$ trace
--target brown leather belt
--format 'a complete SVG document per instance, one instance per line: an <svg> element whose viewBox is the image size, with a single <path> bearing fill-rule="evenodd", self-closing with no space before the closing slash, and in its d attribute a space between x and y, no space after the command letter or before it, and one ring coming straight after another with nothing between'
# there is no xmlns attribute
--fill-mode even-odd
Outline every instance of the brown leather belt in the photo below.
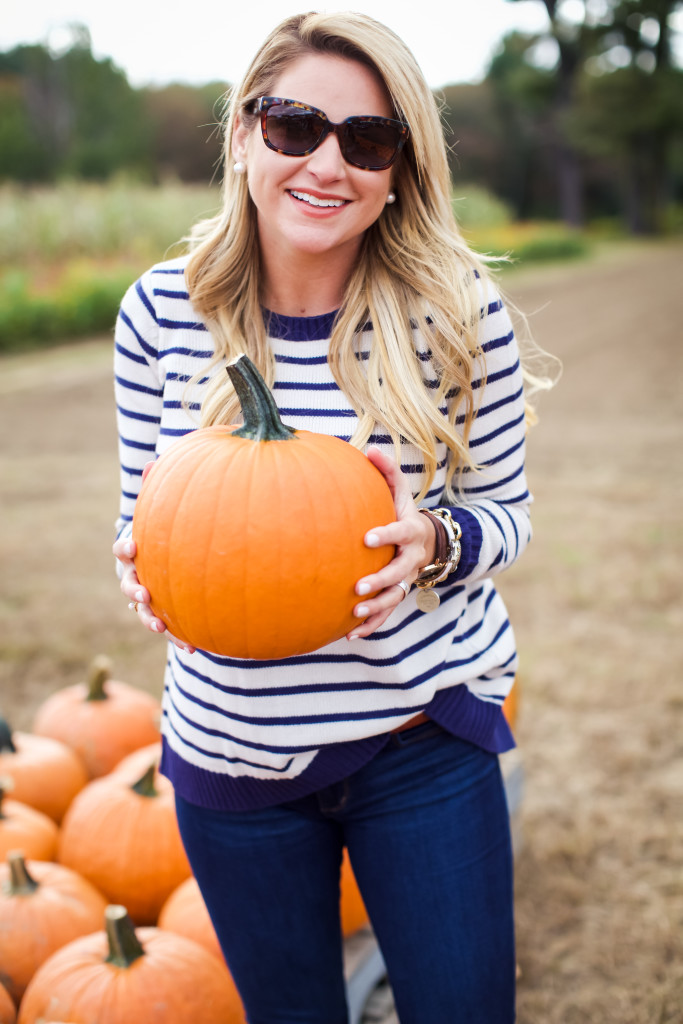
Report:
<svg viewBox="0 0 683 1024"><path fill-rule="evenodd" d="M390 732L399 732L411 728L429 721L429 717L426 713L422 712L407 721L400 726Z"/></svg>

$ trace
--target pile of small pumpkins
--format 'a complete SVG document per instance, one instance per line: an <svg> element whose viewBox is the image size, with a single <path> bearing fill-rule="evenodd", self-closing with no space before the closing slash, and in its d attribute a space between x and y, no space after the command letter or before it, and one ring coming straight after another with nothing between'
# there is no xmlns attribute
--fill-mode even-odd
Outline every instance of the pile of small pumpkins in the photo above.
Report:
<svg viewBox="0 0 683 1024"><path fill-rule="evenodd" d="M88 681L56 692L38 709L31 732L14 731L0 718L0 1024L129 1024L130 1020L154 1024L244 1024L243 1009L183 849L175 817L172 786L158 771L160 704L152 695L112 678L108 658L94 660ZM348 936L368 922L362 900L345 855L341 878L341 913L343 933Z"/></svg>

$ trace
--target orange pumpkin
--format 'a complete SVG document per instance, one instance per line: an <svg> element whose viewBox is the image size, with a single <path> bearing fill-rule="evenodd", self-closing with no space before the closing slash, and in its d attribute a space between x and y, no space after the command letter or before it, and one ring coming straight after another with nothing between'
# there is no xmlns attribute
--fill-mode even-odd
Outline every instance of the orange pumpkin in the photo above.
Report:
<svg viewBox="0 0 683 1024"><path fill-rule="evenodd" d="M19 1003L28 984L38 968L52 953L77 937L99 930L107 901L91 884L74 872L58 864L33 861L26 862L19 850L8 854L7 863L0 865L0 968L3 980L14 1000Z"/></svg>
<svg viewBox="0 0 683 1024"><path fill-rule="evenodd" d="M25 850L26 855L37 860L51 860L57 855L58 827L50 817L19 801L8 798L4 795L14 787L11 777L0 777L0 858L4 859L10 851L17 849Z"/></svg>
<svg viewBox="0 0 683 1024"><path fill-rule="evenodd" d="M158 926L194 940L223 962L223 955L207 909L195 878L190 876L168 897L161 910L158 920ZM340 884L341 889L340 908L342 930L343 936L349 936L368 923L368 915L357 885L346 849L344 849L341 871Z"/></svg>
<svg viewBox="0 0 683 1024"><path fill-rule="evenodd" d="M73 798L84 786L88 780L86 769L78 755L60 741L19 731L12 732L5 719L0 719L0 775L11 775L14 781L13 795L15 799L41 811L59 823Z"/></svg>
<svg viewBox="0 0 683 1024"><path fill-rule="evenodd" d="M195 941L224 963L224 959L212 922L195 878L190 876L168 897L161 910L158 920L158 926L186 937Z"/></svg>
<svg viewBox="0 0 683 1024"><path fill-rule="evenodd" d="M111 901L125 903L136 924L151 924L156 922L161 907L168 896L191 873L176 822L173 791L169 781L160 776L156 783L153 763L141 778L133 784L115 772L89 783L75 799L65 817L59 837L58 860L83 875Z"/></svg>
<svg viewBox="0 0 683 1024"><path fill-rule="evenodd" d="M16 1020L16 1011L15 1006L9 994L4 986L0 982L0 1024L15 1024Z"/></svg>
<svg viewBox="0 0 683 1024"><path fill-rule="evenodd" d="M371 528L395 521L393 500L384 478L361 452L337 438L290 428L282 424L275 402L258 371L245 355L227 367L241 403L245 425L240 427L214 426L191 432L173 444L152 467L143 484L134 512L133 537L137 545L136 568L141 582L150 590L153 609L176 637L199 648L234 657L260 659L281 658L314 650L346 635L358 621L351 612L359 600L353 589L358 579L383 567L393 556L393 547L366 548L363 535Z"/></svg>
<svg viewBox="0 0 683 1024"><path fill-rule="evenodd" d="M519 684L516 676L512 688L505 699L503 705L503 711L510 726L513 729L516 723L519 709Z"/></svg>
<svg viewBox="0 0 683 1024"><path fill-rule="evenodd" d="M160 761L162 748L160 740L134 751L122 759L115 767L110 774L115 774L119 777L124 777L131 783L136 782L147 769L153 764L158 766ZM160 775L156 775L157 785L162 786L169 781Z"/></svg>
<svg viewBox="0 0 683 1024"><path fill-rule="evenodd" d="M85 764L89 777L94 778L106 774L127 754L158 739L159 733L160 702L151 694L111 678L110 661L103 656L93 661L87 682L64 688L51 695L38 710L33 725L34 733L60 740L77 753Z"/></svg>
<svg viewBox="0 0 683 1024"><path fill-rule="evenodd" d="M347 850L344 848L340 879L341 893L340 908L343 936L349 936L368 923L368 915L353 872Z"/></svg>
<svg viewBox="0 0 683 1024"><path fill-rule="evenodd" d="M226 967L191 940L157 928L141 928L136 932L123 906L109 906L106 911L105 930L73 941L56 953L42 965L29 985L21 1005L18 1024L35 1024L47 1018L62 1018L76 1024L138 1024L177 1024L196 1021L202 1024L245 1024L242 1006Z"/></svg>

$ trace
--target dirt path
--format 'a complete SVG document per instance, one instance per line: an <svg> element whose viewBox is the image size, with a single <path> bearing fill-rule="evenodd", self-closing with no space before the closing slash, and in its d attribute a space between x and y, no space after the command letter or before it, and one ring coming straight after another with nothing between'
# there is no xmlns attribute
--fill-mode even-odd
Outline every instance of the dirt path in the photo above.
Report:
<svg viewBox="0 0 683 1024"><path fill-rule="evenodd" d="M522 707L518 736L525 762L524 846L518 865L519 1024L679 1024L683 1019L683 615L680 578L683 565L683 423L682 245L626 248L590 263L510 274L505 288L528 314L537 340L565 363L562 382L538 404L541 421L530 437L529 474L536 498L534 542L522 561L500 582L517 632L522 658ZM0 502L2 507L0 603L0 684L3 710L17 728L28 728L37 702L50 691L82 677L89 659L102 650L112 657L117 676L158 693L164 652L132 619L116 587L110 553L117 484L109 341L105 340L0 362Z"/></svg>

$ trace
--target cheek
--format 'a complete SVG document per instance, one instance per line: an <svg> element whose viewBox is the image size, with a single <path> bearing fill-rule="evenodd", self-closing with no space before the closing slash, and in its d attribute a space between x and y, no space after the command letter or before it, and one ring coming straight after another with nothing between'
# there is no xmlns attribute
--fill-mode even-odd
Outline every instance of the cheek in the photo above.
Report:
<svg viewBox="0 0 683 1024"><path fill-rule="evenodd" d="M368 209L372 211L374 216L372 218L373 222L380 216L385 207L387 196L391 188L391 180L390 175L385 172L377 172L378 176L378 180L374 180L365 183L365 193L367 200Z"/></svg>

